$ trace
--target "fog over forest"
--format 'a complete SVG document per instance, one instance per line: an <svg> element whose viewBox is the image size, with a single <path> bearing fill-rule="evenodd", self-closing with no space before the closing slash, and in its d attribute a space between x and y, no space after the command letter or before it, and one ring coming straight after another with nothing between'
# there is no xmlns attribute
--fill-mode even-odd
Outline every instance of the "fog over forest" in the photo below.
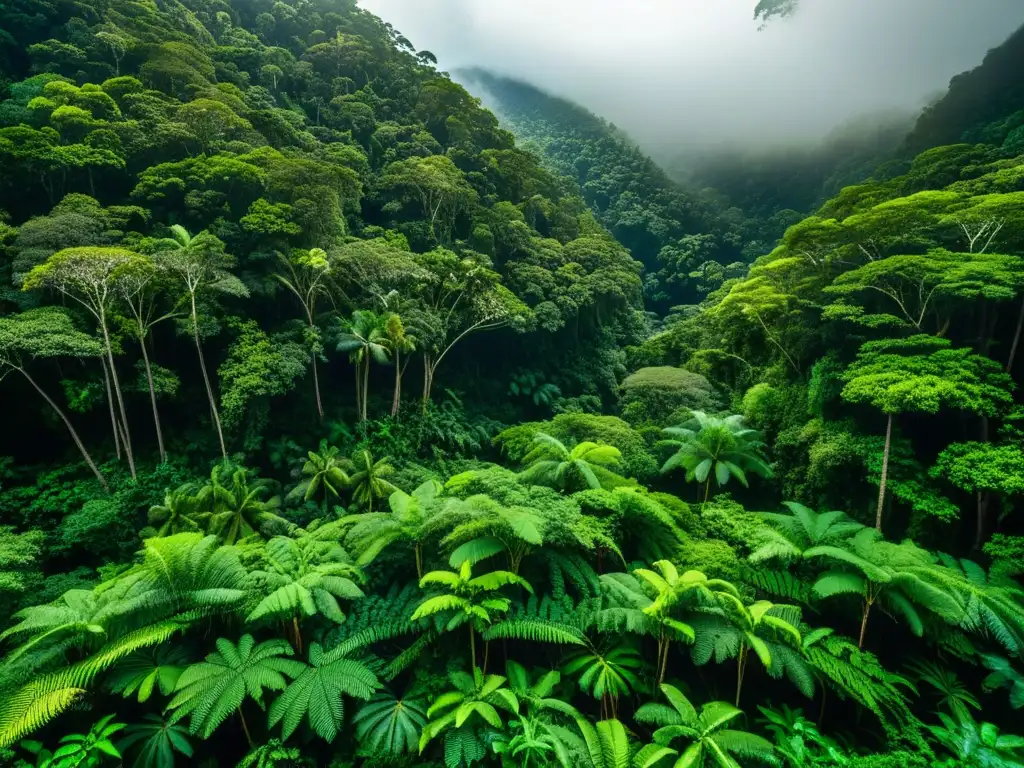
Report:
<svg viewBox="0 0 1024 768"><path fill-rule="evenodd" d="M953 76L980 63L986 51L1000 43L1024 21L1024 3L1012 0L808 0L793 19L775 21L762 31L753 19L753 0L523 0L514 4L489 0L363 0L360 4L394 24L418 47L434 51L444 69L478 66L529 81L554 93L577 101L628 131L649 151L663 159L712 145L802 143L823 137L840 124L866 113L916 110L941 93Z"/></svg>

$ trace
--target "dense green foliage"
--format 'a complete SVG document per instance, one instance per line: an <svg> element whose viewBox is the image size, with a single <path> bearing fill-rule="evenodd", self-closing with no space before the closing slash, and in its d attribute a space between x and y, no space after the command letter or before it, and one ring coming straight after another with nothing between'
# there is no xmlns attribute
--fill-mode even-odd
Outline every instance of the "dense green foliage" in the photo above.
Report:
<svg viewBox="0 0 1024 768"><path fill-rule="evenodd" d="M1024 488L1023 417L1017 393L1024 322L1024 159L996 126L961 126L938 107L922 118L984 142L926 147L913 161L842 189L811 216L746 217L675 185L625 137L595 117L525 86L491 79L511 128L541 152L535 156L398 31L346 0L56 3L16 0L0 20L0 374L6 417L0 447L0 763L24 766L292 765L547 768L1024 766L1018 711L1024 704L1024 541L1016 514ZM1013 95L979 89L977 119L1002 120ZM759 3L760 19L791 13L793 1ZM999 82L1000 55L986 61L987 81Z"/></svg>

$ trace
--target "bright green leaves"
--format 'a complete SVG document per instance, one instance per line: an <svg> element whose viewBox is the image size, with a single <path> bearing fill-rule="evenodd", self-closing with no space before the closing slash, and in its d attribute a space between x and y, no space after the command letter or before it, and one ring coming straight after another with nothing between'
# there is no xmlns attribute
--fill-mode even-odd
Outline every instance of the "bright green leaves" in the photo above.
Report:
<svg viewBox="0 0 1024 768"><path fill-rule="evenodd" d="M274 702L270 709L269 720L271 727L281 721L283 739L289 738L305 716L311 728L322 738L330 743L335 739L341 727L344 715L343 695L368 701L379 686L377 677L363 661L347 658L346 649L340 647L326 652L315 642L309 648L309 664Z"/></svg>
<svg viewBox="0 0 1024 768"><path fill-rule="evenodd" d="M571 448L556 438L544 433L538 433L533 440L534 447L522 460L525 467L522 476L524 482L547 485L566 492L587 489L598 489L623 484L627 482L613 472L621 465L622 455L618 448L589 441L580 442Z"/></svg>
<svg viewBox="0 0 1024 768"><path fill-rule="evenodd" d="M288 678L297 678L304 672L304 666L301 662L290 659L294 652L288 643L281 639L270 640L257 644L251 635L243 635L237 645L223 638L216 640L217 651L209 655L204 662L190 666L182 674L178 681L175 695L168 705L168 709L173 711L172 723L190 716L190 732L208 738L225 719L241 706L246 696L261 702L264 690L281 691L286 688Z"/></svg>
<svg viewBox="0 0 1024 768"><path fill-rule="evenodd" d="M935 414L942 406L992 416L1012 401L1011 393L1015 385L996 363L967 349L954 349L948 340L932 336L918 335L905 339L890 339L864 343L857 359L845 374L846 384L842 393L843 399L854 403L868 403L888 414L894 414L914 411Z"/></svg>
<svg viewBox="0 0 1024 768"><path fill-rule="evenodd" d="M382 692L375 695L363 705L353 719L359 740L363 748L370 754L397 757L417 750L420 734L427 722L427 716L422 704L418 700L404 698L398 699L388 692Z"/></svg>
<svg viewBox="0 0 1024 768"><path fill-rule="evenodd" d="M760 433L746 427L742 415L734 415L723 418L709 415L695 410L688 422L663 431L672 439L666 442L678 449L663 465L662 474L677 468L685 469L687 481L705 484L704 502L708 501L712 476L719 488L734 477L744 486L748 485L747 472L771 478L772 472L763 455L763 443Z"/></svg>

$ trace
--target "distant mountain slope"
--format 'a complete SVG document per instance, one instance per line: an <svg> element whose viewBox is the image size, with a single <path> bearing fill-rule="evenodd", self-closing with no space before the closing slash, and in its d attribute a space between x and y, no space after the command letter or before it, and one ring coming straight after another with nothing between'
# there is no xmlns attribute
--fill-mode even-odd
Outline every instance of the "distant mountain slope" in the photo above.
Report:
<svg viewBox="0 0 1024 768"><path fill-rule="evenodd" d="M583 196L599 219L647 268L646 292L648 299L663 308L680 303L694 303L729 276L744 271L738 263L761 255L761 246L744 251L744 245L757 238L738 211L725 209L715 197L687 189L675 182L623 132L577 104L549 94L529 84L477 69L462 71L456 75L473 87L520 141L533 145L553 169L577 181Z"/></svg>
<svg viewBox="0 0 1024 768"><path fill-rule="evenodd" d="M988 53L981 65L952 79L947 93L943 98L924 111L906 142L907 155L912 155L933 147L961 142L991 144L1002 147L1010 156L1024 150L1024 29L1023 25L1001 45Z"/></svg>

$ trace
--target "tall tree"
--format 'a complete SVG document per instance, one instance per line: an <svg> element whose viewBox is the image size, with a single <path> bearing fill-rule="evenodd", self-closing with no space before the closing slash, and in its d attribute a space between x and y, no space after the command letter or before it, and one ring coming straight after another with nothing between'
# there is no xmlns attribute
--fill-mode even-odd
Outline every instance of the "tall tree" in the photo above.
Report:
<svg viewBox="0 0 1024 768"><path fill-rule="evenodd" d="M234 259L225 252L223 243L216 237L205 231L193 236L181 225L175 224L169 228L169 237L158 241L156 257L158 263L177 279L184 289L189 308L189 326L193 336L206 392L212 420L218 437L222 456L226 461L227 453L221 422L202 347L199 302L209 294L220 294L239 297L248 297L248 290L242 282L228 271L234 264Z"/></svg>
<svg viewBox="0 0 1024 768"><path fill-rule="evenodd" d="M310 349L314 387L318 416L322 421L324 413L319 384L317 360L324 353L320 330L316 323L317 304L319 299L327 294L329 290L330 265L326 252L319 248L314 248L307 251L295 251L290 258L280 257L280 261L288 273L287 277L275 273L276 278L290 291L294 294L302 306L307 324L306 339Z"/></svg>
<svg viewBox="0 0 1024 768"><path fill-rule="evenodd" d="M356 365L356 380L357 410L361 421L366 421L368 417L367 410L369 391L369 375L371 359L383 364L388 361L389 347L386 328L387 316L378 314L370 310L356 310L339 338L337 348L338 352L348 352L350 360Z"/></svg>
<svg viewBox="0 0 1024 768"><path fill-rule="evenodd" d="M889 339L867 342L861 348L856 360L844 374L846 383L842 391L842 398L848 402L869 404L884 412L887 422L875 526L881 532L894 416L912 412L935 414L943 406L991 417L1012 401L1013 382L996 363L967 349L954 349L947 339L924 335L917 335L906 339Z"/></svg>
<svg viewBox="0 0 1024 768"><path fill-rule="evenodd" d="M157 401L157 396L148 349L150 334L154 326L178 315L175 311L159 314L156 308L156 301L160 292L159 279L160 275L153 261L147 260L137 260L121 269L116 285L120 297L130 316L129 326L139 344L142 355L161 461L166 462L167 456Z"/></svg>
<svg viewBox="0 0 1024 768"><path fill-rule="evenodd" d="M112 380L120 417L118 431L124 442L126 456L132 477L136 476L135 462L125 402L114 358L110 330L111 312L119 293L120 284L135 266L145 264L145 257L123 248L77 247L59 251L29 273L23 284L23 290L42 288L54 290L74 300L88 311L96 321L102 336L107 364Z"/></svg>
<svg viewBox="0 0 1024 768"><path fill-rule="evenodd" d="M0 380L13 371L21 374L48 404L61 420L88 466L102 486L107 489L107 483L66 414L28 371L28 366L32 361L63 357L100 358L105 352L104 346L89 335L77 329L69 316L57 308L40 308L19 314L0 317Z"/></svg>

